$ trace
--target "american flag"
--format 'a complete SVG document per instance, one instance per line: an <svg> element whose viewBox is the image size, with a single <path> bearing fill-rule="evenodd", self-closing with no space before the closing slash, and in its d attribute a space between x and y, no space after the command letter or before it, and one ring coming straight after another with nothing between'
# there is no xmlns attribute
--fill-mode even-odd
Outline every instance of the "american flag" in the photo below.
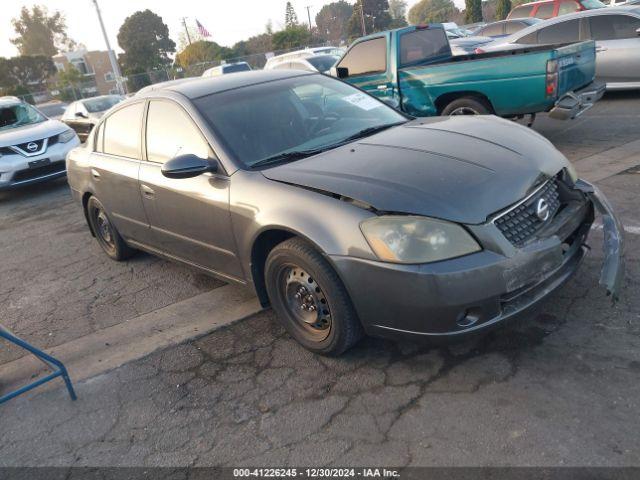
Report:
<svg viewBox="0 0 640 480"><path fill-rule="evenodd" d="M211 35L203 25L196 19L196 22L198 31L202 36L206 38L211 37Z"/></svg>

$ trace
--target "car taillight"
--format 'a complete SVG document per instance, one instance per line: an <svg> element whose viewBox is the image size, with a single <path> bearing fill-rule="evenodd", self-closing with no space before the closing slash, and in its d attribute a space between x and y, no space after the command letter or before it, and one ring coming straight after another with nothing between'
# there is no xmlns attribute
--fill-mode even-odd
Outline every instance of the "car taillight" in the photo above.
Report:
<svg viewBox="0 0 640 480"><path fill-rule="evenodd" d="M479 47L475 48L474 52L475 54L479 54L486 53L486 51Z"/></svg>
<svg viewBox="0 0 640 480"><path fill-rule="evenodd" d="M555 98L557 96L558 86L558 64L557 60L550 60L547 62L546 73L545 92L547 97Z"/></svg>

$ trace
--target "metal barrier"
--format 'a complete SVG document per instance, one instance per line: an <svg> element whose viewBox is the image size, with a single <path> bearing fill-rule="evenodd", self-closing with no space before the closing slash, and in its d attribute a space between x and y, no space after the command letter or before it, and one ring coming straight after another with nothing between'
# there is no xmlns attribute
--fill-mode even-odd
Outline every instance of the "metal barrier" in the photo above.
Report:
<svg viewBox="0 0 640 480"><path fill-rule="evenodd" d="M0 404L29 391L58 377L62 377L64 381L70 397L74 402L77 398L66 368L62 362L44 352L16 336L6 328L0 325L0 337L1 337L25 349L31 353L44 363L48 367L53 370L50 374L45 376L0 397Z"/></svg>

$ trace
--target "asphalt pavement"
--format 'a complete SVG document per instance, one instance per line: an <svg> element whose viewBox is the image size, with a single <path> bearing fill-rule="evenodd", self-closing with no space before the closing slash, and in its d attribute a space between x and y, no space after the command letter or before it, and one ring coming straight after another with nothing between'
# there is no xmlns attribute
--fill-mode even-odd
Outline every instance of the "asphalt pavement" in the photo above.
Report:
<svg viewBox="0 0 640 480"><path fill-rule="evenodd" d="M639 466L640 330L640 214L637 209L640 192L640 157L628 156L638 164L598 182L626 225L627 274L620 301L614 306L597 282L602 258L602 232L597 227L591 232L591 251L578 274L537 311L486 336L453 345L434 347L368 338L339 359L314 356L293 342L268 310L204 336L175 345L77 383L78 402L69 401L63 388L49 388L0 406L0 466L138 466L248 465L257 466L309 465L550 466ZM0 198L0 227L3 243L0 253L0 295L14 330L37 342L62 343L117 322L134 322L140 313L163 308L221 286L188 270L145 255L123 264L108 263L88 234L62 183ZM561 124L543 117L534 125L578 166L638 140L640 97L637 93L611 95L577 121Z"/></svg>

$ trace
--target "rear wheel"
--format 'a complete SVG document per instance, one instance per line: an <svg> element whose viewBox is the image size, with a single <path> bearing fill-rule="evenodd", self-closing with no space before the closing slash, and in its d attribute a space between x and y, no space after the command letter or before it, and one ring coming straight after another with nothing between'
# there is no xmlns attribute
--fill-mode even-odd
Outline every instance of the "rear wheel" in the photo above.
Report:
<svg viewBox="0 0 640 480"><path fill-rule="evenodd" d="M118 261L124 260L132 256L136 251L129 247L124 241L113 224L111 222L103 206L96 197L92 197L88 200L87 207L87 212L89 221L92 229L99 244L105 253L111 258Z"/></svg>
<svg viewBox="0 0 640 480"><path fill-rule="evenodd" d="M463 97L450 102L442 111L441 115L445 116L462 115L487 115L492 113L492 108L479 98L469 97Z"/></svg>
<svg viewBox="0 0 640 480"><path fill-rule="evenodd" d="M266 261L265 276L267 290L273 308L289 333L306 348L316 353L327 355L339 355L355 344L363 336L363 330L344 285L331 266L318 251L302 239L292 238L276 246L270 253Z"/></svg>

